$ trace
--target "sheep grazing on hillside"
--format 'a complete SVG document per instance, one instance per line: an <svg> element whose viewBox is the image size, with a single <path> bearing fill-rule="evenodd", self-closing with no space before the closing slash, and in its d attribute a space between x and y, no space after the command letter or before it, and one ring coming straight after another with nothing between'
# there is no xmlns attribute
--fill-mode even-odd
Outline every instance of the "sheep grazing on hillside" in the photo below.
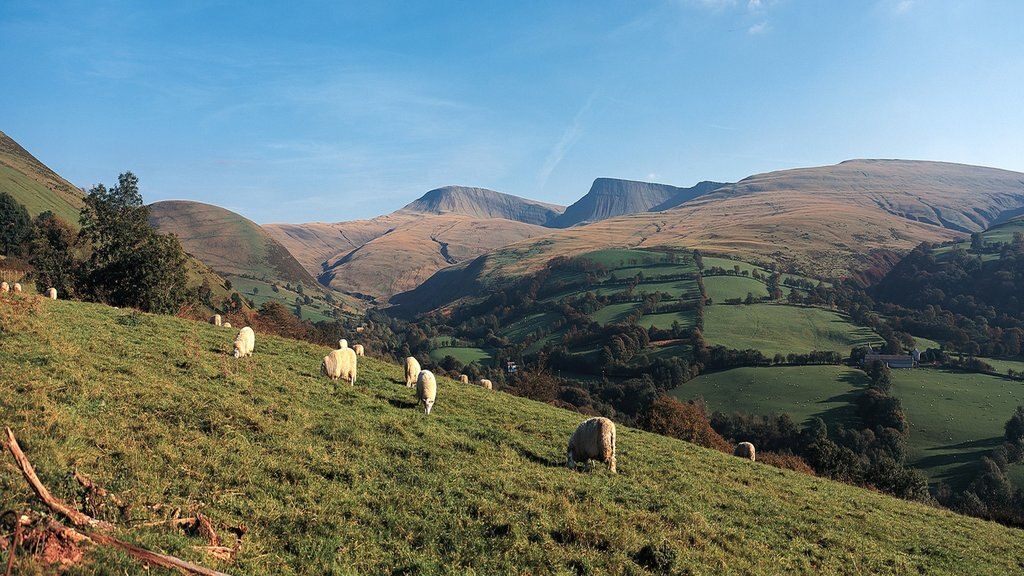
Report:
<svg viewBox="0 0 1024 576"><path fill-rule="evenodd" d="M354 387L357 375L357 357L353 350L348 348L332 350L323 360L321 364L321 375L328 376L331 380L344 379L348 380Z"/></svg>
<svg viewBox="0 0 1024 576"><path fill-rule="evenodd" d="M19 283L14 283L13 286L13 292L16 293L21 293L22 291L22 285Z"/></svg>
<svg viewBox="0 0 1024 576"><path fill-rule="evenodd" d="M57 290L52 287L47 289L46 295L49 299L53 300L57 300Z"/></svg>
<svg viewBox="0 0 1024 576"><path fill-rule="evenodd" d="M616 473L616 459L615 452L616 434L614 422L603 417L593 417L582 422L577 428L570 439L567 448L567 467L575 470L577 462L585 462L592 459L599 460L607 465L611 473Z"/></svg>
<svg viewBox="0 0 1024 576"><path fill-rule="evenodd" d="M416 385L418 402L424 404L425 408L425 414L429 416L436 399L437 385L435 376L428 370L423 370L419 372Z"/></svg>
<svg viewBox="0 0 1024 576"><path fill-rule="evenodd" d="M222 327L229 328L233 327L232 326L230 322L223 322Z"/></svg>
<svg viewBox="0 0 1024 576"><path fill-rule="evenodd" d="M481 379L479 382L481 386L487 389L488 390L492 390L492 382L488 379Z"/></svg>
<svg viewBox="0 0 1024 576"><path fill-rule="evenodd" d="M237 358L252 355L254 349L255 335L253 329L247 326L240 330L234 342L234 357Z"/></svg>
<svg viewBox="0 0 1024 576"><path fill-rule="evenodd" d="M746 458L756 462L756 453L754 445L749 442L741 442L736 447L734 451L734 455L742 458Z"/></svg>
<svg viewBox="0 0 1024 576"><path fill-rule="evenodd" d="M0 292L5 293L9 292L10 288L9 284L5 281L4 282L0 282Z"/></svg>
<svg viewBox="0 0 1024 576"><path fill-rule="evenodd" d="M210 318L210 323L216 326L222 326L222 318L220 314L216 314Z"/></svg>
<svg viewBox="0 0 1024 576"><path fill-rule="evenodd" d="M361 344L354 344L352 348L354 351L356 355L361 357L365 355L364 346Z"/></svg>
<svg viewBox="0 0 1024 576"><path fill-rule="evenodd" d="M415 358L410 356L405 359L405 375L407 387L413 387L421 369L419 362Z"/></svg>
<svg viewBox="0 0 1024 576"><path fill-rule="evenodd" d="M468 384L469 382L469 378L467 375L463 374L459 376L460 382L464 384Z"/></svg>
<svg viewBox="0 0 1024 576"><path fill-rule="evenodd" d="M339 349L346 349L348 346L347 340L345 339L340 339L339 342Z"/></svg>

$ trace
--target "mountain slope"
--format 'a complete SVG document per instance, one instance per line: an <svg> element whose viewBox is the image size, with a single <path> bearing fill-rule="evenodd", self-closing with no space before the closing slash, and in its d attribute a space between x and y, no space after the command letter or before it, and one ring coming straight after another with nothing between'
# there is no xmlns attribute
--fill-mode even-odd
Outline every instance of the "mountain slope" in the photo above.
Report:
<svg viewBox="0 0 1024 576"><path fill-rule="evenodd" d="M353 250L339 253L326 261L318 281L335 289L385 302L394 294L413 289L439 270L509 244L545 233L547 229L534 225L499 218L481 219L459 214L443 214L414 217Z"/></svg>
<svg viewBox="0 0 1024 576"><path fill-rule="evenodd" d="M537 225L545 225L559 215L565 208L561 206L543 203L486 189L456 186L448 186L429 191L420 198L402 208L398 213L426 214L459 214L481 219L499 218Z"/></svg>
<svg viewBox="0 0 1024 576"><path fill-rule="evenodd" d="M308 286L314 285L315 281L284 247L270 236L257 224L231 211L212 205L189 201L163 201L150 204L150 224L162 233L173 233L177 235L184 249L221 274L236 275L250 275L270 281L278 280L293 283L303 282Z"/></svg>
<svg viewBox="0 0 1024 576"><path fill-rule="evenodd" d="M4 133L0 131L0 191L7 192L25 207L33 218L44 211L50 211L64 219L77 229L79 212L84 205L82 191L55 173Z"/></svg>
<svg viewBox="0 0 1024 576"><path fill-rule="evenodd" d="M626 214L661 210L672 207L719 187L721 184L710 182L702 182L690 188L681 188L668 185L607 178L597 178L586 195L566 209L562 215L552 221L551 226L558 228L565 228L583 223L594 222Z"/></svg>
<svg viewBox="0 0 1024 576"><path fill-rule="evenodd" d="M0 380L0 420L13 428L44 483L66 502L83 501L83 488L69 479L72 468L126 501L128 513L108 507L102 516L127 528L118 537L237 574L410 573L633 573L853 573L1009 574L1024 566L1024 538L1015 530L825 480L800 475L620 426L617 439L619 474L568 471L564 467L564 444L582 415L441 378L435 411L426 418L403 383L400 367L370 358L360 359L360 382L353 388L318 377L316 367L327 348L258 334L254 357L237 361L228 356L234 332L209 325L143 314L126 323L129 312L74 302L36 300L37 305L0 306L0 322L17 328L0 336L0 371L20 378ZM245 524L249 530L234 564L224 565L196 548L209 543L164 524L177 508L186 515L203 512L231 546L226 527ZM39 511L41 506L13 465L0 467L0 510ZM141 568L119 553L93 547L73 573L136 573ZM27 550L16 561L30 562Z"/></svg>

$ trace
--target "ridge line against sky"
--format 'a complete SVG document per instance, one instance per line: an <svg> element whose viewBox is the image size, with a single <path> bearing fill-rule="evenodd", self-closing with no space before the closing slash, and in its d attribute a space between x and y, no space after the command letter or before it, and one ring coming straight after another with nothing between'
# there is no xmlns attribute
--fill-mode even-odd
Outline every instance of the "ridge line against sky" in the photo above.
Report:
<svg viewBox="0 0 1024 576"><path fill-rule="evenodd" d="M374 217L398 209L429 190L450 184L479 187L566 206L585 194L597 176L690 186L701 180L735 181L752 174L797 167L833 164L850 158L901 158L955 162L1024 171L1024 114L1018 102L1024 83L1024 36L1019 33L1024 3L1010 1L894 0L830 3L802 0L671 0L475 3L398 1L262 3L7 0L0 4L0 59L5 81L0 94L0 129L75 185L112 184L125 169L137 173L145 200L188 199L220 205L261 223L335 221Z"/></svg>

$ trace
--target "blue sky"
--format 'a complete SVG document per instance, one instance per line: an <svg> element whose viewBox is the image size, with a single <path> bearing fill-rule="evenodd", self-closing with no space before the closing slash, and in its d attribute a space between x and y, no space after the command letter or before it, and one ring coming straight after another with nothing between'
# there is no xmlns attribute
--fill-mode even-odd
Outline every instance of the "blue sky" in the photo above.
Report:
<svg viewBox="0 0 1024 576"><path fill-rule="evenodd" d="M347 220L371 217L397 209L430 189L449 184L477 186L566 205L584 195L595 177L627 178L689 186L701 180L734 181L758 172L835 163L852 158L904 158L961 162L1024 171L1024 2L913 0L643 0L560 2L215 2L0 1L0 128L76 186L115 182L118 173L130 169L138 175L145 200L191 199L225 206L261 223Z"/></svg>

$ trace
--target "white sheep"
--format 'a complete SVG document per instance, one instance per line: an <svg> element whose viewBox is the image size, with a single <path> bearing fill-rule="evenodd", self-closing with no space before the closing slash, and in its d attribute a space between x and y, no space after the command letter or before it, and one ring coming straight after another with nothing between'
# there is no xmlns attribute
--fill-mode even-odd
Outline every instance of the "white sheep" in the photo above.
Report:
<svg viewBox="0 0 1024 576"><path fill-rule="evenodd" d="M741 442L736 447L734 451L734 455L743 458L747 458L752 461L756 461L756 453L754 445L749 442Z"/></svg>
<svg viewBox="0 0 1024 576"><path fill-rule="evenodd" d="M362 344L354 344L352 348L357 356L365 356L364 347Z"/></svg>
<svg viewBox="0 0 1024 576"><path fill-rule="evenodd" d="M480 385L486 389L488 390L492 390L493 386L491 380L487 379L481 379L480 381Z"/></svg>
<svg viewBox="0 0 1024 576"><path fill-rule="evenodd" d="M46 294L49 299L53 300L57 300L57 290L52 287L47 290Z"/></svg>
<svg viewBox="0 0 1024 576"><path fill-rule="evenodd" d="M344 379L350 380L350 384L354 386L357 375L357 358L353 350L348 348L332 350L323 360L321 364L321 375L328 376L331 380Z"/></svg>
<svg viewBox="0 0 1024 576"><path fill-rule="evenodd" d="M210 323L216 326L222 326L222 318L220 314L215 314L215 315L211 317Z"/></svg>
<svg viewBox="0 0 1024 576"><path fill-rule="evenodd" d="M421 370L420 364L414 357L410 356L405 359L405 375L407 387L413 387Z"/></svg>
<svg viewBox="0 0 1024 576"><path fill-rule="evenodd" d="M339 342L339 349L344 349L348 347L348 344L346 339L340 339Z"/></svg>
<svg viewBox="0 0 1024 576"><path fill-rule="evenodd" d="M416 386L418 402L424 403L425 409L425 414L429 416L436 399L437 385L435 376L428 370L423 370L418 373Z"/></svg>
<svg viewBox="0 0 1024 576"><path fill-rule="evenodd" d="M234 342L234 357L237 358L247 356L251 356L254 350L255 336L253 329L247 326L240 330Z"/></svg>
<svg viewBox="0 0 1024 576"><path fill-rule="evenodd" d="M19 283L14 283L13 286L13 292L16 293L21 293L22 291L22 285Z"/></svg>
<svg viewBox="0 0 1024 576"><path fill-rule="evenodd" d="M229 328L233 327L232 326L230 322L223 322L222 327Z"/></svg>
<svg viewBox="0 0 1024 576"><path fill-rule="evenodd" d="M463 374L461 375L460 376L460 382L464 384L468 384L469 382L469 378L467 375Z"/></svg>
<svg viewBox="0 0 1024 576"><path fill-rule="evenodd" d="M593 417L582 422L571 436L567 448L567 467L575 470L577 462L585 462L592 459L599 460L608 465L609 471L616 474L616 459L615 452L616 434L614 422L604 417Z"/></svg>
<svg viewBox="0 0 1024 576"><path fill-rule="evenodd" d="M9 284L5 281L1 282L0 283L0 292L5 293L9 292L10 288Z"/></svg>

